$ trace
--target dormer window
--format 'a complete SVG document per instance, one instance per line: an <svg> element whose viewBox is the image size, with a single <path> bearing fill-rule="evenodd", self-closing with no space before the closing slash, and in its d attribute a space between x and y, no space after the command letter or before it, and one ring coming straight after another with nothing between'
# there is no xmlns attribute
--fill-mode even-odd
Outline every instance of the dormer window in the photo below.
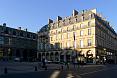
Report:
<svg viewBox="0 0 117 78"><path fill-rule="evenodd" d="M17 35L19 35L19 32L17 32Z"/></svg>
<svg viewBox="0 0 117 78"><path fill-rule="evenodd" d="M3 32L3 29L1 29L1 32Z"/></svg>
<svg viewBox="0 0 117 78"><path fill-rule="evenodd" d="M91 19L91 14L89 14L89 19Z"/></svg>
<svg viewBox="0 0 117 78"><path fill-rule="evenodd" d="M23 35L26 36L25 32Z"/></svg>
<svg viewBox="0 0 117 78"><path fill-rule="evenodd" d="M32 38L32 34L31 33L30 38Z"/></svg>
<svg viewBox="0 0 117 78"><path fill-rule="evenodd" d="M9 34L11 34L11 30L9 30Z"/></svg>

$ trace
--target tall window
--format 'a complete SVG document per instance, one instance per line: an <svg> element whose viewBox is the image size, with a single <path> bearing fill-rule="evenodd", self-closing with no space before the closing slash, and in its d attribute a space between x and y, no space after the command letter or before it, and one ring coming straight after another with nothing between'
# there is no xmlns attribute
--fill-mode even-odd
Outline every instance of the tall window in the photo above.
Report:
<svg viewBox="0 0 117 78"><path fill-rule="evenodd" d="M63 43L61 43L61 48L63 48Z"/></svg>
<svg viewBox="0 0 117 78"><path fill-rule="evenodd" d="M41 50L41 47L39 45L39 50Z"/></svg>
<svg viewBox="0 0 117 78"><path fill-rule="evenodd" d="M69 29L69 27L67 27L67 32Z"/></svg>
<svg viewBox="0 0 117 78"><path fill-rule="evenodd" d="M53 44L51 44L51 49L53 49Z"/></svg>
<svg viewBox="0 0 117 78"><path fill-rule="evenodd" d="M20 41L18 39L17 41L17 46L21 45L20 44Z"/></svg>
<svg viewBox="0 0 117 78"><path fill-rule="evenodd" d="M67 40L69 38L69 34L67 32Z"/></svg>
<svg viewBox="0 0 117 78"><path fill-rule="evenodd" d="M64 26L64 22L62 22L62 26Z"/></svg>
<svg viewBox="0 0 117 78"><path fill-rule="evenodd" d="M91 22L88 22L88 26L91 26Z"/></svg>
<svg viewBox="0 0 117 78"><path fill-rule="evenodd" d="M83 24L80 24L80 28L83 28Z"/></svg>
<svg viewBox="0 0 117 78"><path fill-rule="evenodd" d="M57 29L59 26L59 24L57 24Z"/></svg>
<svg viewBox="0 0 117 78"><path fill-rule="evenodd" d="M69 42L67 42L67 48L69 48Z"/></svg>
<svg viewBox="0 0 117 78"><path fill-rule="evenodd" d="M80 40L80 47L83 47L83 40Z"/></svg>
<svg viewBox="0 0 117 78"><path fill-rule="evenodd" d="M73 47L76 48L76 41L73 42Z"/></svg>
<svg viewBox="0 0 117 78"><path fill-rule="evenodd" d="M76 33L77 32L73 32L73 35L75 41Z"/></svg>
<svg viewBox="0 0 117 78"><path fill-rule="evenodd" d="M56 30L56 33L58 33L58 30Z"/></svg>
<svg viewBox="0 0 117 78"><path fill-rule="evenodd" d="M53 41L53 37L51 37L51 41Z"/></svg>
<svg viewBox="0 0 117 78"><path fill-rule="evenodd" d="M0 44L4 44L4 37L0 37Z"/></svg>
<svg viewBox="0 0 117 78"><path fill-rule="evenodd" d="M88 35L91 35L91 29L88 29Z"/></svg>
<svg viewBox="0 0 117 78"><path fill-rule="evenodd" d="M61 41L63 39L63 35L61 35Z"/></svg>
<svg viewBox="0 0 117 78"><path fill-rule="evenodd" d="M81 20L82 21L84 21L84 17L82 15Z"/></svg>
<svg viewBox="0 0 117 78"><path fill-rule="evenodd" d="M13 39L9 38L9 45L12 45L12 40Z"/></svg>
<svg viewBox="0 0 117 78"><path fill-rule="evenodd" d="M80 31L80 36L83 36L83 31Z"/></svg>
<svg viewBox="0 0 117 78"><path fill-rule="evenodd" d="M58 40L58 36L56 36L56 40Z"/></svg>
<svg viewBox="0 0 117 78"><path fill-rule="evenodd" d="M11 34L11 30L9 30L9 34Z"/></svg>
<svg viewBox="0 0 117 78"><path fill-rule="evenodd" d="M73 29L76 29L76 26L73 26Z"/></svg>
<svg viewBox="0 0 117 78"><path fill-rule="evenodd" d="M17 32L18 37L19 36L19 32Z"/></svg>
<svg viewBox="0 0 117 78"><path fill-rule="evenodd" d="M58 49L58 43L56 43L56 49Z"/></svg>
<svg viewBox="0 0 117 78"><path fill-rule="evenodd" d="M61 29L61 32L63 32L63 29Z"/></svg>
<svg viewBox="0 0 117 78"><path fill-rule="evenodd" d="M88 39L88 46L91 46L91 39Z"/></svg>

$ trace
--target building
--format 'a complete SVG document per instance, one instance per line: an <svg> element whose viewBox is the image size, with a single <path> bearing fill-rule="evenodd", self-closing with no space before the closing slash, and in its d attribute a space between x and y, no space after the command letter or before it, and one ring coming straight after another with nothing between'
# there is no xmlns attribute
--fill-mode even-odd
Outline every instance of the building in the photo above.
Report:
<svg viewBox="0 0 117 78"><path fill-rule="evenodd" d="M0 60L13 60L15 58L19 58L23 60L31 59L36 57L36 53L37 47L36 48L37 44L37 33L39 32L34 33L30 32L27 31L27 29L21 30L21 27L18 27L18 29L10 28L11 27L6 27L6 23L4 23L2 27L2 25L0 25Z"/></svg>
<svg viewBox="0 0 117 78"><path fill-rule="evenodd" d="M82 10L82 13L78 14L78 12L74 9L71 17L67 17L64 19L61 18L63 17L57 16L57 20L56 22L52 22L54 21L50 19L48 20L48 24L42 27L39 32L38 37L37 56L37 58L41 61L43 60L43 56L46 59L54 61L54 60L65 61L71 61L73 62L76 57L79 60L77 61L82 61L85 59L86 59L86 63L91 63L95 64L98 63L102 63L102 61L108 61L112 59L113 59L116 54L117 50L117 34L114 30L113 26L110 26L108 20L107 22L106 18L102 18L101 13L99 14L97 14L96 9L97 8L88 11L86 10ZM40 38L41 35L44 35L48 37L49 38L48 42L44 45L39 38Z"/></svg>

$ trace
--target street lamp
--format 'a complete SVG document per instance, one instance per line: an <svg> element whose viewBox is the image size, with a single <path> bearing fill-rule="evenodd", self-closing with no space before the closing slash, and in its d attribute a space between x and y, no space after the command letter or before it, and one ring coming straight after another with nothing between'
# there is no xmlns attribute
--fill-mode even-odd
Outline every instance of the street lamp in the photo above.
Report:
<svg viewBox="0 0 117 78"><path fill-rule="evenodd" d="M103 48L104 52L104 60L103 61L105 65L105 61L106 57L105 59L106 48Z"/></svg>
<svg viewBox="0 0 117 78"><path fill-rule="evenodd" d="M44 46L44 50L43 53L45 56L45 52L44 54L45 50L45 45L48 41L48 37L44 35L43 37L41 34L40 39L42 44L43 42ZM45 68L45 57L43 55L43 63L42 68ZM44 41L42 41L43 38ZM45 42L45 40L46 40L46 41Z"/></svg>

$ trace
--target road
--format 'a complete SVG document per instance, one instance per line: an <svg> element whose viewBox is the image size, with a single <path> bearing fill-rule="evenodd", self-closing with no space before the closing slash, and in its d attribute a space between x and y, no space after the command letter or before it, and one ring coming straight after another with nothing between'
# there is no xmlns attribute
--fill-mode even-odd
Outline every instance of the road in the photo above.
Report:
<svg viewBox="0 0 117 78"><path fill-rule="evenodd" d="M117 65L106 65L102 66L95 66L91 67L93 66L80 68L72 69L67 69L53 70L49 70L41 71L26 73L22 73L8 74L0 75L0 78L117 78Z"/></svg>

